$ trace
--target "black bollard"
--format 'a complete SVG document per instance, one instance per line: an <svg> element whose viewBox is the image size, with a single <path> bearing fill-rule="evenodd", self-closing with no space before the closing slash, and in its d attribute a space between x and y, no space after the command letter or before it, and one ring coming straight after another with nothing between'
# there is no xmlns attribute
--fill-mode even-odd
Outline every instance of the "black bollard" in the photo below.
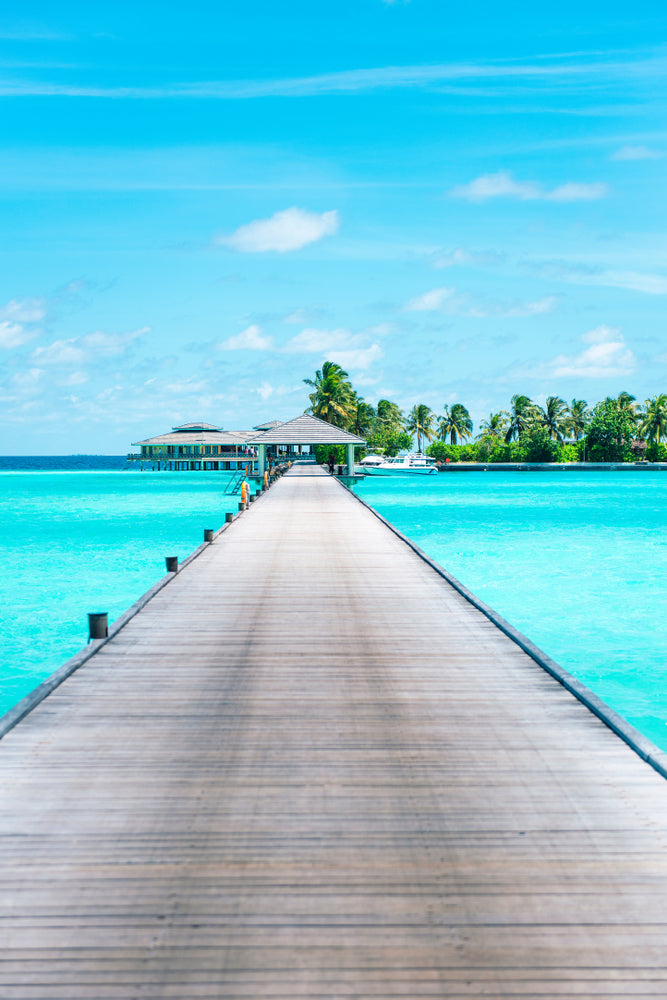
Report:
<svg viewBox="0 0 667 1000"><path fill-rule="evenodd" d="M171 572L176 573L178 570L178 556L165 556L166 568L167 572Z"/></svg>
<svg viewBox="0 0 667 1000"><path fill-rule="evenodd" d="M108 637L108 613L88 613L89 637L89 641Z"/></svg>
<svg viewBox="0 0 667 1000"><path fill-rule="evenodd" d="M230 523L232 522L234 518L234 514L231 512L227 512L225 515L225 523Z"/></svg>
<svg viewBox="0 0 667 1000"><path fill-rule="evenodd" d="M214 529L204 529L204 542L212 542L214 537Z"/></svg>
<svg viewBox="0 0 667 1000"><path fill-rule="evenodd" d="M245 510L245 505L244 501L239 501L238 506L239 513Z"/></svg>

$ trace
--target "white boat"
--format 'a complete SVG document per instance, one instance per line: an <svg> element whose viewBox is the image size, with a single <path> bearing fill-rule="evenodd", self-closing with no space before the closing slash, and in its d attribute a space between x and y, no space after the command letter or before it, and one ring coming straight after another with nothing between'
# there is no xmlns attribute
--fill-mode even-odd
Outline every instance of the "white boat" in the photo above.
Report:
<svg viewBox="0 0 667 1000"><path fill-rule="evenodd" d="M359 464L360 470L367 474L376 475L386 475L409 474L425 475L438 474L434 459L426 456L421 453L412 453L391 458L375 455L367 455Z"/></svg>

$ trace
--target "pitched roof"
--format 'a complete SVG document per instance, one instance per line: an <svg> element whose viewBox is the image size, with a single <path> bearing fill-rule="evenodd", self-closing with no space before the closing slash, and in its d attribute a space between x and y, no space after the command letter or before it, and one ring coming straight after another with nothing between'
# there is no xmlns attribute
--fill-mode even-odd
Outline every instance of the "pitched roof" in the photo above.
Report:
<svg viewBox="0 0 667 1000"><path fill-rule="evenodd" d="M146 445L217 445L237 445L241 446L247 443L249 437L254 436L249 432L239 432L216 430L197 430L187 431L179 429L170 433L166 433L149 439L133 442L133 446Z"/></svg>
<svg viewBox="0 0 667 1000"><path fill-rule="evenodd" d="M258 434L249 440L252 444L276 444L281 445L304 444L365 444L364 439L320 419L307 414L303 414L270 430Z"/></svg>
<svg viewBox="0 0 667 1000"><path fill-rule="evenodd" d="M276 420L268 421L259 425L254 426L253 431L263 431L270 430L282 424L282 421Z"/></svg>
<svg viewBox="0 0 667 1000"><path fill-rule="evenodd" d="M172 430L178 432L201 431L220 431L223 429L218 426L203 422L193 422L173 427Z"/></svg>

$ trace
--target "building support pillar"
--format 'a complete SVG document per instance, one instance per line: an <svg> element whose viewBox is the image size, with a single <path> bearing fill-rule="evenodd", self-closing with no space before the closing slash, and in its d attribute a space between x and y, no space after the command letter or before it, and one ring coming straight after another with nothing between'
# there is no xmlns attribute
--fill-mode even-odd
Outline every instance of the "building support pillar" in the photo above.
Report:
<svg viewBox="0 0 667 1000"><path fill-rule="evenodd" d="M259 444L258 449L258 476L263 479L266 467L266 444Z"/></svg>
<svg viewBox="0 0 667 1000"><path fill-rule="evenodd" d="M347 450L347 473L350 477L354 475L354 444L349 444L349 442L346 446Z"/></svg>

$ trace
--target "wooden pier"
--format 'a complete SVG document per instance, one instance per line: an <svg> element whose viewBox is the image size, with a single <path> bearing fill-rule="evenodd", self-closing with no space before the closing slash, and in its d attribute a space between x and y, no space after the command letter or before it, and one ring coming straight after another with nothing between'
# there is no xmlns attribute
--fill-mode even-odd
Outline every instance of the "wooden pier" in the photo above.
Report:
<svg viewBox="0 0 667 1000"><path fill-rule="evenodd" d="M0 741L0 996L5 1000L242 1000L375 1000L437 998L667 997L667 781L334 479L307 466L282 478L150 601L128 624Z"/></svg>

